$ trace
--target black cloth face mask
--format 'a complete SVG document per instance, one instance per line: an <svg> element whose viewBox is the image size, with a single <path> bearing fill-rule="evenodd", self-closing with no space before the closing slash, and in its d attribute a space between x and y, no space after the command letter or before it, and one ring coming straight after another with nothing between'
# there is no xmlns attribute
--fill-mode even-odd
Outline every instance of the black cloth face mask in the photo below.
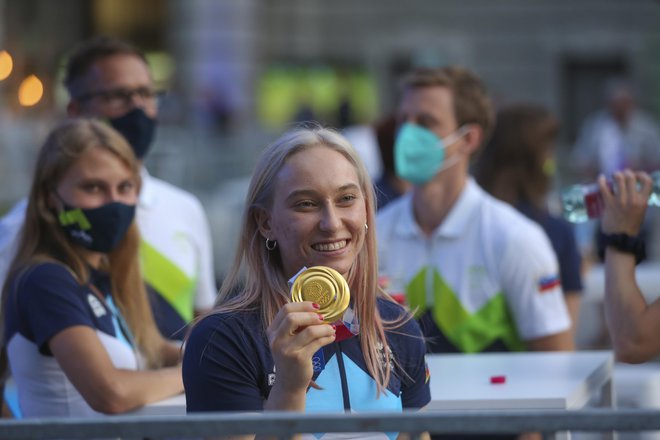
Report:
<svg viewBox="0 0 660 440"><path fill-rule="evenodd" d="M135 205L128 205L118 202L113 202L91 209L75 208L63 202L64 208L58 215L59 223L67 234L71 241L93 251L107 253L115 249L125 236L135 216Z"/></svg>
<svg viewBox="0 0 660 440"><path fill-rule="evenodd" d="M142 108L137 107L120 117L114 118L109 118L108 121L112 127L122 134L131 146L136 157L140 160L144 158L149 150L154 137L155 130L157 123L156 119L149 117Z"/></svg>

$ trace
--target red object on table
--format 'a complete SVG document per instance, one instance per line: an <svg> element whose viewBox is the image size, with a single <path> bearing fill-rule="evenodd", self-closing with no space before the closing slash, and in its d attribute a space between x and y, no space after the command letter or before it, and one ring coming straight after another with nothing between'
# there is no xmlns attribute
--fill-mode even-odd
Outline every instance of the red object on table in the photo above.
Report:
<svg viewBox="0 0 660 440"><path fill-rule="evenodd" d="M506 383L506 376L502 375L498 375L494 376L491 376L490 381L491 384L502 384Z"/></svg>

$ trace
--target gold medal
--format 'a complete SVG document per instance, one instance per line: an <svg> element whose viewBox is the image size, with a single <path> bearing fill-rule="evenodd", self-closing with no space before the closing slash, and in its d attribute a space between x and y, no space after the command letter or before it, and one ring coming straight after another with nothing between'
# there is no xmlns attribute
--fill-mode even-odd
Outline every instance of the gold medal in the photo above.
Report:
<svg viewBox="0 0 660 440"><path fill-rule="evenodd" d="M348 285L344 277L335 270L331 268L323 266L314 266L307 269L296 277L291 289L292 302L312 301L320 306L319 312L323 315L325 323L332 323L340 319L347 308L350 300L350 294Z"/></svg>

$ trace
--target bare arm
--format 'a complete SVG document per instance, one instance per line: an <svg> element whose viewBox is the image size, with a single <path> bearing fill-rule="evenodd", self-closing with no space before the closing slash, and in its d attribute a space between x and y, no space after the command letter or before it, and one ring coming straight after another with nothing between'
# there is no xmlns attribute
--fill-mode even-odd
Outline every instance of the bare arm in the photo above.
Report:
<svg viewBox="0 0 660 440"><path fill-rule="evenodd" d="M180 366L146 371L136 371L115 368L105 348L92 328L85 326L75 326L66 329L54 336L49 343L49 347L66 375L90 406L97 411L110 414L126 412L173 395L183 392L183 386Z"/></svg>
<svg viewBox="0 0 660 440"><path fill-rule="evenodd" d="M407 433L399 433L397 437L397 440L410 440L411 436ZM422 440L431 440L430 434L428 432L424 432L420 434L419 439Z"/></svg>
<svg viewBox="0 0 660 440"><path fill-rule="evenodd" d="M164 338L163 337L162 342L161 354L163 361L163 365L167 367L176 366L180 364L182 360L183 351L182 350L182 343L177 341L171 341Z"/></svg>
<svg viewBox="0 0 660 440"><path fill-rule="evenodd" d="M582 298L581 293L578 289L578 291L564 291L564 297L571 321L571 336L574 342L575 341L577 328L577 323L579 316Z"/></svg>
<svg viewBox="0 0 660 440"><path fill-rule="evenodd" d="M605 308L606 320L617 358L623 362L638 363L646 361L660 353L660 300L648 305L637 284L635 277L635 255L607 247L605 255ZM605 207L602 224L602 231L608 234L623 233L633 236L639 235L652 185L650 177L645 173L635 173L627 169L624 173L615 173L613 177L617 190L616 195L611 191L603 177L599 178L599 184Z"/></svg>
<svg viewBox="0 0 660 440"><path fill-rule="evenodd" d="M635 255L618 251L608 247L605 258L605 306L606 320L616 355L618 360L631 363L640 363L649 360L660 353L660 300L648 305L635 280Z"/></svg>
<svg viewBox="0 0 660 440"><path fill-rule="evenodd" d="M525 341L526 346L529 351L571 351L575 350L575 346L572 332L571 329L555 334L531 340Z"/></svg>

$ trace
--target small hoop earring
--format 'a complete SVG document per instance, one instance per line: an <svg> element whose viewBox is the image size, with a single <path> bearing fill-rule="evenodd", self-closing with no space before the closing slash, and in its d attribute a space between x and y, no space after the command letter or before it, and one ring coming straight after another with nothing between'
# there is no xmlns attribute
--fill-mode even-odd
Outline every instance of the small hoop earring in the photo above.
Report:
<svg viewBox="0 0 660 440"><path fill-rule="evenodd" d="M368 231L369 228L367 223L365 223L364 226L365 227L365 231Z"/></svg>
<svg viewBox="0 0 660 440"><path fill-rule="evenodd" d="M273 240L269 240L267 237L265 240L265 246L268 251L273 251L277 246L277 241Z"/></svg>

